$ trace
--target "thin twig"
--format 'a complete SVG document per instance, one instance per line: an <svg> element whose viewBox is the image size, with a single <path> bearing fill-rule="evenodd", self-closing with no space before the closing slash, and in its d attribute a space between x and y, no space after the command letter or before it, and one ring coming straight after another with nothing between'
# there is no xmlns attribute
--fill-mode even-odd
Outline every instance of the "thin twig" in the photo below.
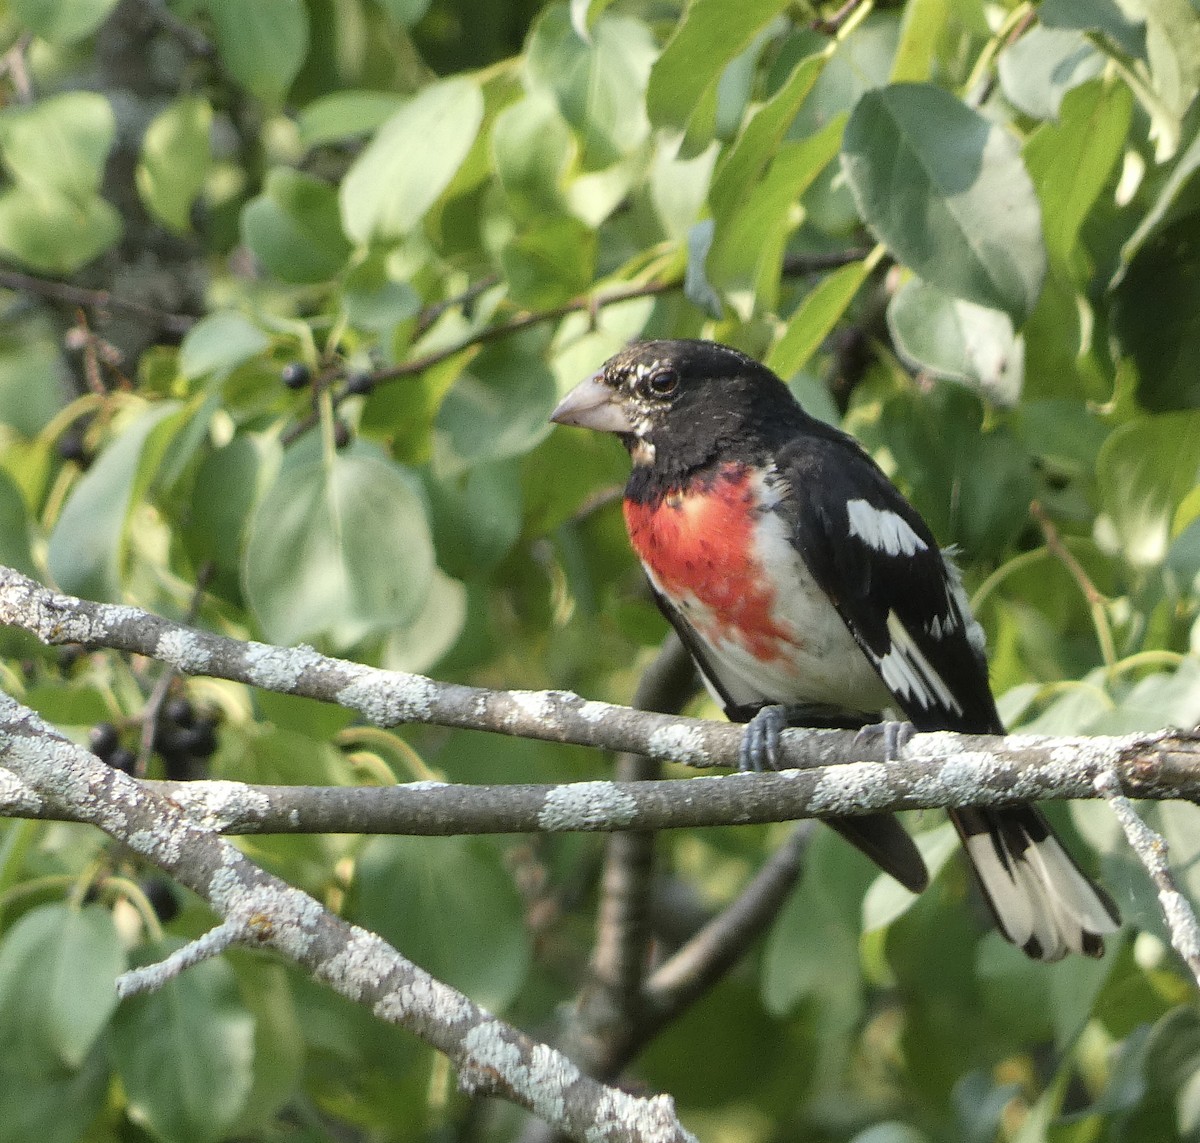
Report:
<svg viewBox="0 0 1200 1143"><path fill-rule="evenodd" d="M1088 605L1106 666L1110 668L1116 663L1117 657L1113 635L1107 612L1107 600L1094 584L1075 556L1069 550L1053 522L1037 499L1030 502L1029 510L1042 532L1049 550L1064 566L1078 585Z"/></svg>
<svg viewBox="0 0 1200 1143"><path fill-rule="evenodd" d="M1168 864L1168 845L1165 839L1146 824L1123 793L1118 775L1113 769L1107 769L1097 774L1094 785L1098 793L1107 799L1124 831L1128 842L1147 870L1156 887L1173 946L1188 965L1196 981L1200 986L1200 926L1192 906L1180 890Z"/></svg>
<svg viewBox="0 0 1200 1143"><path fill-rule="evenodd" d="M423 354L401 363L380 369L370 374L371 387L419 374L438 364L465 352L540 324L556 321L573 313L584 312L594 314L603 308L624 302L673 292L684 288L683 275L674 275L669 278L584 294L558 306L538 311L522 311L504 321L481 329L450 346ZM794 255L784 260L784 275L797 276L826 271L861 259L864 251L856 249L809 255ZM280 438L285 447L317 425L316 414L310 414L287 429ZM316 380L314 387L330 387L339 379L340 371L334 370ZM340 393L335 396L335 408L344 396Z"/></svg>
<svg viewBox="0 0 1200 1143"><path fill-rule="evenodd" d="M167 332L178 334L186 333L196 322L196 318L186 315L169 313L114 294L107 290L89 289L51 279L43 278L9 268L0 268L0 287L22 292L55 301L102 310L120 310L146 318Z"/></svg>

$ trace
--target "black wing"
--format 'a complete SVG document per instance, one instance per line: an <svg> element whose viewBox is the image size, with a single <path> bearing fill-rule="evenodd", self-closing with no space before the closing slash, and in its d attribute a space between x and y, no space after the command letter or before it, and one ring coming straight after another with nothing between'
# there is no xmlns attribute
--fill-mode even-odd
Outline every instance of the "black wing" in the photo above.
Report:
<svg viewBox="0 0 1200 1143"><path fill-rule="evenodd" d="M778 454L778 474L789 488L777 510L787 517L797 548L814 579L829 598L903 712L918 730L946 729L982 733L1003 732L988 683L982 631L972 617L955 567L942 554L924 521L856 442L843 434L823 427L789 442Z"/></svg>

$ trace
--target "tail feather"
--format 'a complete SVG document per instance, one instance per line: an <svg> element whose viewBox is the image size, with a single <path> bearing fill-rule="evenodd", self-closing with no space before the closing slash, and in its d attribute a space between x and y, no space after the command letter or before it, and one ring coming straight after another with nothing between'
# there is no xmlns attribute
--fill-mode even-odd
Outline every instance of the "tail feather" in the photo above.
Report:
<svg viewBox="0 0 1200 1143"><path fill-rule="evenodd" d="M1098 958L1104 951L1103 936L1116 931L1121 921L1113 900L1078 868L1038 809L1031 805L1001 810L971 809L952 812L951 816L979 878L986 899L1001 932L1033 958L1052 962L1073 951Z"/></svg>
<svg viewBox="0 0 1200 1143"><path fill-rule="evenodd" d="M861 816L828 819L827 823L912 893L920 893L929 885L928 872L920 852L915 843L896 818L890 814L873 814Z"/></svg>

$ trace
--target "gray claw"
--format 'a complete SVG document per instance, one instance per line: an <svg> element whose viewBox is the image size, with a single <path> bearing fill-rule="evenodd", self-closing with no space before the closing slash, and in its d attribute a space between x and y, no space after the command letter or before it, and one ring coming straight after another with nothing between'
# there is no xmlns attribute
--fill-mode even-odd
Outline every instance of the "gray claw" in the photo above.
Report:
<svg viewBox="0 0 1200 1143"><path fill-rule="evenodd" d="M865 745L873 740L882 738L883 742L884 760L890 762L899 760L904 748L916 732L911 722L890 720L886 720L863 727L857 732L855 739L856 745Z"/></svg>
<svg viewBox="0 0 1200 1143"><path fill-rule="evenodd" d="M744 772L760 772L778 769L781 733L788 725L787 708L781 705L769 705L760 709L746 725L739 751L739 771Z"/></svg>

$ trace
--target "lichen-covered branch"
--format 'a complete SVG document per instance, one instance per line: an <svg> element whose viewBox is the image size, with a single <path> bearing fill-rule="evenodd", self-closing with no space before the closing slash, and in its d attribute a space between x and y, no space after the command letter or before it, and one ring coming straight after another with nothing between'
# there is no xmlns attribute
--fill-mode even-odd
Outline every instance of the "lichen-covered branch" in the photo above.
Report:
<svg viewBox="0 0 1200 1143"><path fill-rule="evenodd" d="M52 730L33 712L6 696L0 696L0 795L48 808L54 815L98 827L203 896L222 920L217 928L159 971L162 979L234 941L277 952L341 994L372 1009L377 1017L403 1026L448 1056L458 1069L460 1086L469 1093L502 1096L532 1111L575 1140L683 1143L694 1138L680 1125L669 1097L639 1098L595 1082L562 1055L494 1017L399 954L382 939L327 912L316 900L258 868L231 844L198 823L183 807L145 785L110 767ZM118 985L127 994L157 982L144 973L126 977Z"/></svg>

